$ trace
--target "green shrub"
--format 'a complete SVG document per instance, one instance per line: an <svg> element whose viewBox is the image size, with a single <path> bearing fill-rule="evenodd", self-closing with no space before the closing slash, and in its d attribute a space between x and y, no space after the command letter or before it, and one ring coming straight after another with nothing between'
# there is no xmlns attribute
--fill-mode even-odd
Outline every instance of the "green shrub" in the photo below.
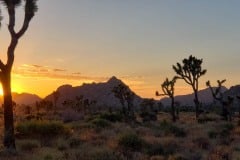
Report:
<svg viewBox="0 0 240 160"><path fill-rule="evenodd" d="M96 150L94 153L90 155L90 159L93 160L120 160L120 157L115 153L112 151L108 149L99 149L101 150Z"/></svg>
<svg viewBox="0 0 240 160"><path fill-rule="evenodd" d="M90 146L83 146L85 147L81 147L78 151L77 149L75 153L73 159L78 160L122 160L122 158L113 151L108 148L104 147L98 148Z"/></svg>
<svg viewBox="0 0 240 160"><path fill-rule="evenodd" d="M213 139L217 138L218 134L216 131L209 131L208 133L208 137L212 139Z"/></svg>
<svg viewBox="0 0 240 160"><path fill-rule="evenodd" d="M225 123L225 125L224 123L222 127L225 129L230 130L230 131L234 129L234 125L231 123Z"/></svg>
<svg viewBox="0 0 240 160"><path fill-rule="evenodd" d="M211 144L210 143L208 139L204 137L199 137L193 140L193 141L198 147L202 149L207 150L209 149Z"/></svg>
<svg viewBox="0 0 240 160"><path fill-rule="evenodd" d="M164 155L164 146L163 148L162 144L158 143L153 143L155 144L150 144L146 146L146 152L149 156L160 155Z"/></svg>
<svg viewBox="0 0 240 160"><path fill-rule="evenodd" d="M57 147L59 151L62 151L67 149L68 147L67 142L66 144L66 140L61 138L62 139L58 139L57 143Z"/></svg>
<svg viewBox="0 0 240 160"><path fill-rule="evenodd" d="M226 123L221 126L222 130L220 132L220 136L222 137L226 137L230 135L231 130L235 129L234 128L234 125L231 123Z"/></svg>
<svg viewBox="0 0 240 160"><path fill-rule="evenodd" d="M156 121L157 120L157 116L156 112L142 112L141 114L140 112L140 117L141 117L143 122Z"/></svg>
<svg viewBox="0 0 240 160"><path fill-rule="evenodd" d="M39 142L36 140L25 140L21 142L20 141L19 146L20 150L25 151L32 151L40 146Z"/></svg>
<svg viewBox="0 0 240 160"><path fill-rule="evenodd" d="M44 156L44 160L53 160L53 156L48 154L49 155Z"/></svg>
<svg viewBox="0 0 240 160"><path fill-rule="evenodd" d="M140 151L142 148L144 144L143 138L142 140L137 134L132 133L128 133L126 134L121 135L118 141L118 143L119 147L120 147L125 150L136 151Z"/></svg>
<svg viewBox="0 0 240 160"><path fill-rule="evenodd" d="M93 119L91 122L91 123L97 127L100 128L105 128L110 126L111 125L110 122L104 119L98 118Z"/></svg>
<svg viewBox="0 0 240 160"><path fill-rule="evenodd" d="M123 117L122 114L115 112L117 113L104 113L100 114L99 118L107 120L111 122L118 122L122 121Z"/></svg>
<svg viewBox="0 0 240 160"><path fill-rule="evenodd" d="M185 137L187 135L186 131L182 128L176 126L164 120L164 122L163 120L160 124L160 129L166 134L172 134L177 137Z"/></svg>
<svg viewBox="0 0 240 160"><path fill-rule="evenodd" d="M71 148L75 148L81 145L83 142L81 139L75 137L71 137L68 141L68 143Z"/></svg>
<svg viewBox="0 0 240 160"><path fill-rule="evenodd" d="M69 128L68 128L61 123L60 122L40 121L25 121L27 122L22 122L18 123L16 127L16 131L20 133L19 134L26 136L36 136L53 137L53 136L69 134L70 132Z"/></svg>

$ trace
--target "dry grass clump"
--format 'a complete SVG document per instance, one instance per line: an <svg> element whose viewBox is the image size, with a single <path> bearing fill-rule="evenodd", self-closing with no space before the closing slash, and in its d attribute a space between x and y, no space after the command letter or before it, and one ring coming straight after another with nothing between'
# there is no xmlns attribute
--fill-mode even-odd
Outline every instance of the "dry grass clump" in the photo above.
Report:
<svg viewBox="0 0 240 160"><path fill-rule="evenodd" d="M28 137L35 136L49 136L53 137L54 136L70 134L71 131L70 130L67 126L63 125L63 123L55 121L26 121L24 122L19 122L16 126L16 130L20 135Z"/></svg>
<svg viewBox="0 0 240 160"><path fill-rule="evenodd" d="M35 140L27 139L28 140L23 140L18 142L18 146L21 151L24 151L31 152L35 149L40 147L40 145L39 141Z"/></svg>

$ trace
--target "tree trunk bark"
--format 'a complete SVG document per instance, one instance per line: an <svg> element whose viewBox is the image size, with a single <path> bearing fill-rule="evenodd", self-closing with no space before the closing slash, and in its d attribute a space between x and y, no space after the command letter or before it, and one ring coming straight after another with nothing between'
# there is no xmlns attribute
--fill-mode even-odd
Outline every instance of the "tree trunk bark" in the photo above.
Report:
<svg viewBox="0 0 240 160"><path fill-rule="evenodd" d="M196 109L195 113L196 111L196 119L198 119L199 115L199 105L198 94L196 90L194 90L195 99L194 100L195 105Z"/></svg>
<svg viewBox="0 0 240 160"><path fill-rule="evenodd" d="M11 91L11 71L10 69L6 69L8 70L2 75L4 75L2 78L2 82L4 97L4 101L3 105L4 109L4 129L5 127L4 134L4 145L8 152L16 152L15 139L14 132L14 128L13 111L13 105Z"/></svg>
<svg viewBox="0 0 240 160"><path fill-rule="evenodd" d="M175 122L176 122L175 110L174 101L174 97L172 97L171 100L171 107L172 121Z"/></svg>

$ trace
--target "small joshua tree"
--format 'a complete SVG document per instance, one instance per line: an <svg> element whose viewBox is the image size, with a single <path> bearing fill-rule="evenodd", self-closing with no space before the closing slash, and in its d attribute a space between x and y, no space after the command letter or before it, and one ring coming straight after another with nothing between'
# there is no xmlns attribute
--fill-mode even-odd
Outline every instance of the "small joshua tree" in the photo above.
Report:
<svg viewBox="0 0 240 160"><path fill-rule="evenodd" d="M123 113L127 118L134 119L135 116L134 115L133 107L134 93L131 92L128 86L127 86L123 84L118 84L120 85L115 86L112 91L114 94L116 98L118 98L122 106L122 111ZM126 110L125 103L127 103L127 108Z"/></svg>
<svg viewBox="0 0 240 160"><path fill-rule="evenodd" d="M182 64L178 63L175 65L173 65L173 69L176 73L177 74L177 78L182 79L193 88L194 96L195 96L194 101L196 109L196 117L197 119L200 113L199 111L200 105L199 98L198 98L199 80L200 77L206 74L207 70L203 69L202 68L202 64L203 60L202 59L198 59L195 57L191 55L190 55L188 59L183 59Z"/></svg>
<svg viewBox="0 0 240 160"><path fill-rule="evenodd" d="M174 88L176 81L176 77L175 77L171 80L170 81L167 77L166 80L162 83L161 87L162 87L163 94L159 94L158 90L157 92L156 90L156 96L168 96L171 100L171 109L172 121L174 122L176 121L175 108L174 93Z"/></svg>
<svg viewBox="0 0 240 160"><path fill-rule="evenodd" d="M144 98L140 105L141 107L141 111L140 115L143 121L143 122L152 121L156 121L157 119L157 108L154 108L155 102L156 101L152 98L150 99L146 98L145 100Z"/></svg>
<svg viewBox="0 0 240 160"><path fill-rule="evenodd" d="M216 89L214 90L212 86L211 85L210 81L208 81L206 82L206 86L209 87L213 97L216 101L220 102L220 103L222 106L222 116L223 116L225 120L231 120L231 112L230 105L232 104L233 100L233 98L229 96L228 96L227 100L224 100L224 98L222 90L223 83L227 82L226 81L225 79L223 80L217 80L218 85Z"/></svg>

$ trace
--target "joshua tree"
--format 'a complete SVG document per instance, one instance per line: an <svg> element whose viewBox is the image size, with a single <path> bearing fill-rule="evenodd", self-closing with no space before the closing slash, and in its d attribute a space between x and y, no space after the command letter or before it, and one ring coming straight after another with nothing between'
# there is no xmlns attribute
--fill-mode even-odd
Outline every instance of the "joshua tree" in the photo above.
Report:
<svg viewBox="0 0 240 160"><path fill-rule="evenodd" d="M5 65L0 59L0 80L2 84L4 96L4 145L7 151L11 152L15 152L16 150L14 132L13 111L12 99L11 90L11 72L14 60L14 52L19 40L24 34L27 30L30 22L34 15L37 10L36 0L25 0L25 10L24 21L22 26L19 31L16 32L15 27L15 9L16 7L21 5L22 0L0 0L2 2L1 4L5 5L7 9L8 13L9 19L8 29L11 37L11 41L7 51L7 61Z"/></svg>
<svg viewBox="0 0 240 160"><path fill-rule="evenodd" d="M156 90L156 96L167 96L171 98L171 109L172 121L174 122L176 121L175 108L174 93L174 88L176 81L176 77L175 77L171 80L170 81L167 77L166 80L162 83L161 87L162 87L163 94L159 94L158 90L157 92Z"/></svg>
<svg viewBox="0 0 240 160"><path fill-rule="evenodd" d="M188 59L183 59L182 63L184 64L177 63L175 67L175 65L173 65L173 69L176 73L177 74L177 78L182 79L193 88L194 95L195 96L194 101L196 109L196 117L197 119L200 113L199 111L200 105L200 103L198 97L199 79L202 76L206 74L207 70L203 69L202 68L202 64L203 60L202 59L198 59L195 57L191 55L190 55Z"/></svg>
<svg viewBox="0 0 240 160"><path fill-rule="evenodd" d="M156 121L157 119L157 109L154 110L154 107L155 103L154 99L150 98L152 99L145 98L147 99L143 99L143 100L140 105L141 105L141 111L140 116L142 117L143 121L143 122L150 121Z"/></svg>
<svg viewBox="0 0 240 160"><path fill-rule="evenodd" d="M118 84L120 85L115 86L112 91L114 94L116 98L118 98L122 106L122 110L124 115L131 119L134 118L133 103L134 97L134 93L131 92L129 88L128 86L127 88L127 86L123 84ZM127 104L127 109L126 111L125 104L126 102Z"/></svg>
<svg viewBox="0 0 240 160"><path fill-rule="evenodd" d="M223 80L217 80L218 85L216 89L214 90L212 86L211 85L210 81L208 81L206 82L206 86L209 87L213 97L216 101L220 102L220 103L222 106L222 116L223 116L225 120L231 120L231 112L230 105L232 104L233 100L233 98L229 96L228 96L227 100L224 100L224 98L222 90L223 83L227 82L226 81L225 79Z"/></svg>

